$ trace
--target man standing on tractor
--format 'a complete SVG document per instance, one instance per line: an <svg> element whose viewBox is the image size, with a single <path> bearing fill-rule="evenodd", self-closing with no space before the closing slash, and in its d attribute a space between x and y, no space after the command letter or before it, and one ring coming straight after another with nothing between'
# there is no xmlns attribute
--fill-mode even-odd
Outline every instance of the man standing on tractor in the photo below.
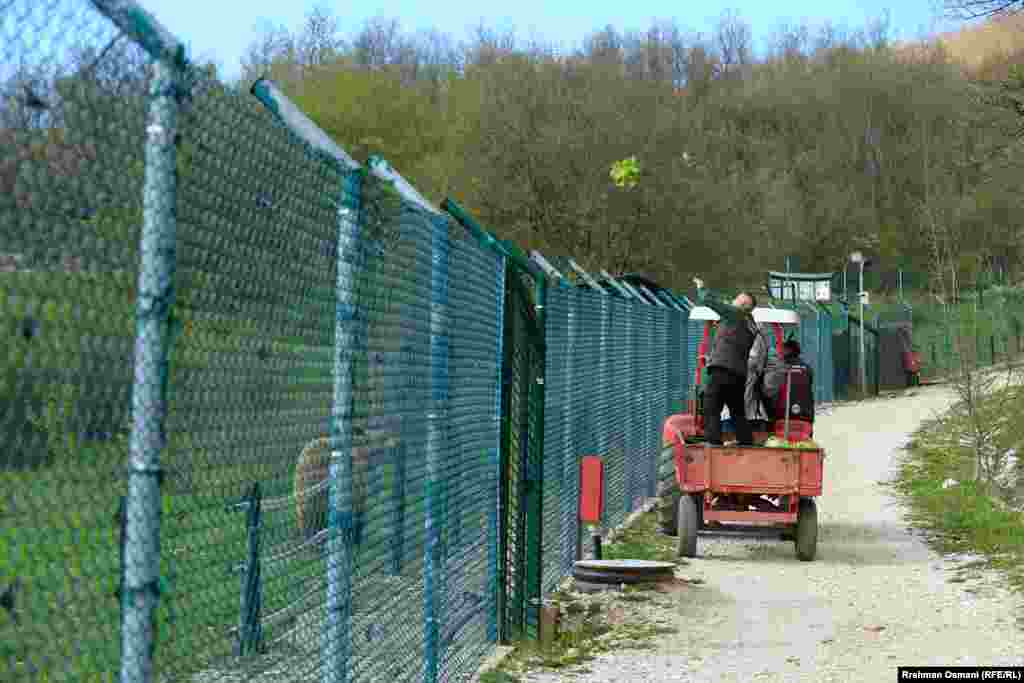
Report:
<svg viewBox="0 0 1024 683"><path fill-rule="evenodd" d="M757 302L753 295L745 292L739 294L729 306L709 299L700 279L695 277L699 302L715 311L721 318L715 338L714 347L707 367L708 377L704 401L704 434L707 445L723 446L721 416L723 407L727 406L734 422L738 443L747 446L753 445L753 435L751 426L746 416L745 395L750 351L759 332L752 314Z"/></svg>

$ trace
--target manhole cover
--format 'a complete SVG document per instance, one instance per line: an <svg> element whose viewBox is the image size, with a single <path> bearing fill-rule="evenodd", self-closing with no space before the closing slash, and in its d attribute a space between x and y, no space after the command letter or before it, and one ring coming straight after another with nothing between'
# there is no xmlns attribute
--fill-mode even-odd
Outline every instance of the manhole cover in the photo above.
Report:
<svg viewBox="0 0 1024 683"><path fill-rule="evenodd" d="M634 584L666 581L674 577L674 563L640 560L588 560L575 562L573 577L579 582L606 584Z"/></svg>
<svg viewBox="0 0 1024 683"><path fill-rule="evenodd" d="M624 560L589 560L577 561L574 565L578 568L594 571L607 571L627 573L651 573L655 574L673 570L676 566L672 563L656 561L628 559Z"/></svg>

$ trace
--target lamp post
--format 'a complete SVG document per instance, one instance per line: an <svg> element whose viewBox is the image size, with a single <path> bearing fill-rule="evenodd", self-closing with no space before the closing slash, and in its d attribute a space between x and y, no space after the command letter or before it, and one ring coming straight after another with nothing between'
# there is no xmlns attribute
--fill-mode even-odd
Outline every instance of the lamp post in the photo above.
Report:
<svg viewBox="0 0 1024 683"><path fill-rule="evenodd" d="M866 370L865 341L864 334L865 330L864 315L865 300L864 283L864 270L867 260L860 251L856 251L851 254L850 259L853 263L859 264L859 284L860 314L860 340L859 340L861 385L862 391L866 391Z"/></svg>

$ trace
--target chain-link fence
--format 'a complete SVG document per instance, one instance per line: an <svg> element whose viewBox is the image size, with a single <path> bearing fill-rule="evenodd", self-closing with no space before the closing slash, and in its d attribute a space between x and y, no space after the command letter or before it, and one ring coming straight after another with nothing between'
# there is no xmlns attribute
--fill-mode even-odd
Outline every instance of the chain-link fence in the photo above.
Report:
<svg viewBox="0 0 1024 683"><path fill-rule="evenodd" d="M962 370L1006 361L1024 352L1024 292L1018 289L996 288L980 297L973 293L963 295L958 302L938 303L915 306L913 310L913 348L920 354L923 376L930 379L949 376Z"/></svg>
<svg viewBox="0 0 1024 683"><path fill-rule="evenodd" d="M5 93L0 108L0 311L6 351L0 384L0 679L16 681L465 681L497 640L537 636L540 600L568 575L579 554L580 458L602 456L606 483L603 527L618 525L672 480L660 433L666 415L686 410L703 327L669 296L658 306L622 291L570 285L483 229L453 201L434 208L380 159L359 166L266 80L244 93L189 65L178 42L138 7L123 0L17 0L0 6ZM836 312L806 305L795 333L815 371L817 400L832 401L850 379L834 372L852 346L838 344ZM1013 328L1002 325L992 356L1010 352Z"/></svg>

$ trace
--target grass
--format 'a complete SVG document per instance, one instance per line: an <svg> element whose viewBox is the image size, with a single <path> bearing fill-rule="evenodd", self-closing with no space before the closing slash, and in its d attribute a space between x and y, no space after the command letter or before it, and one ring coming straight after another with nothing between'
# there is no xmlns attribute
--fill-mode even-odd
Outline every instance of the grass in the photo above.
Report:
<svg viewBox="0 0 1024 683"><path fill-rule="evenodd" d="M608 611L602 609L599 604L561 590L548 597L551 602L558 605L562 624L552 642L546 646L537 641L521 641L513 643L513 651L494 668L481 674L481 683L519 683L524 672L540 669L581 673L586 672L586 665L602 654L625 649L647 649L660 636L676 633L676 629L644 622L640 616L628 614L630 606L655 600L660 589L657 585L627 586L623 592L616 591L610 607L624 607L626 616L620 621L611 619ZM630 526L616 534L614 541L603 546L603 559L639 559L683 563L674 556L674 540L658 532L657 513L652 511L639 516Z"/></svg>
<svg viewBox="0 0 1024 683"><path fill-rule="evenodd" d="M1011 585L1024 591L1024 513L1009 506L992 486L971 481L970 457L962 449L949 444L957 443L961 428L955 418L945 423L933 422L922 427L908 448L893 486L908 502L913 523L929 532L931 542L942 552L971 553L983 556L986 564L1004 571ZM943 483L950 478L958 484L943 489Z"/></svg>
<svg viewBox="0 0 1024 683"><path fill-rule="evenodd" d="M632 525L617 534L613 543L602 548L602 557L609 560L632 559L670 562L677 563L675 539L659 533L657 514L651 511L638 517Z"/></svg>

